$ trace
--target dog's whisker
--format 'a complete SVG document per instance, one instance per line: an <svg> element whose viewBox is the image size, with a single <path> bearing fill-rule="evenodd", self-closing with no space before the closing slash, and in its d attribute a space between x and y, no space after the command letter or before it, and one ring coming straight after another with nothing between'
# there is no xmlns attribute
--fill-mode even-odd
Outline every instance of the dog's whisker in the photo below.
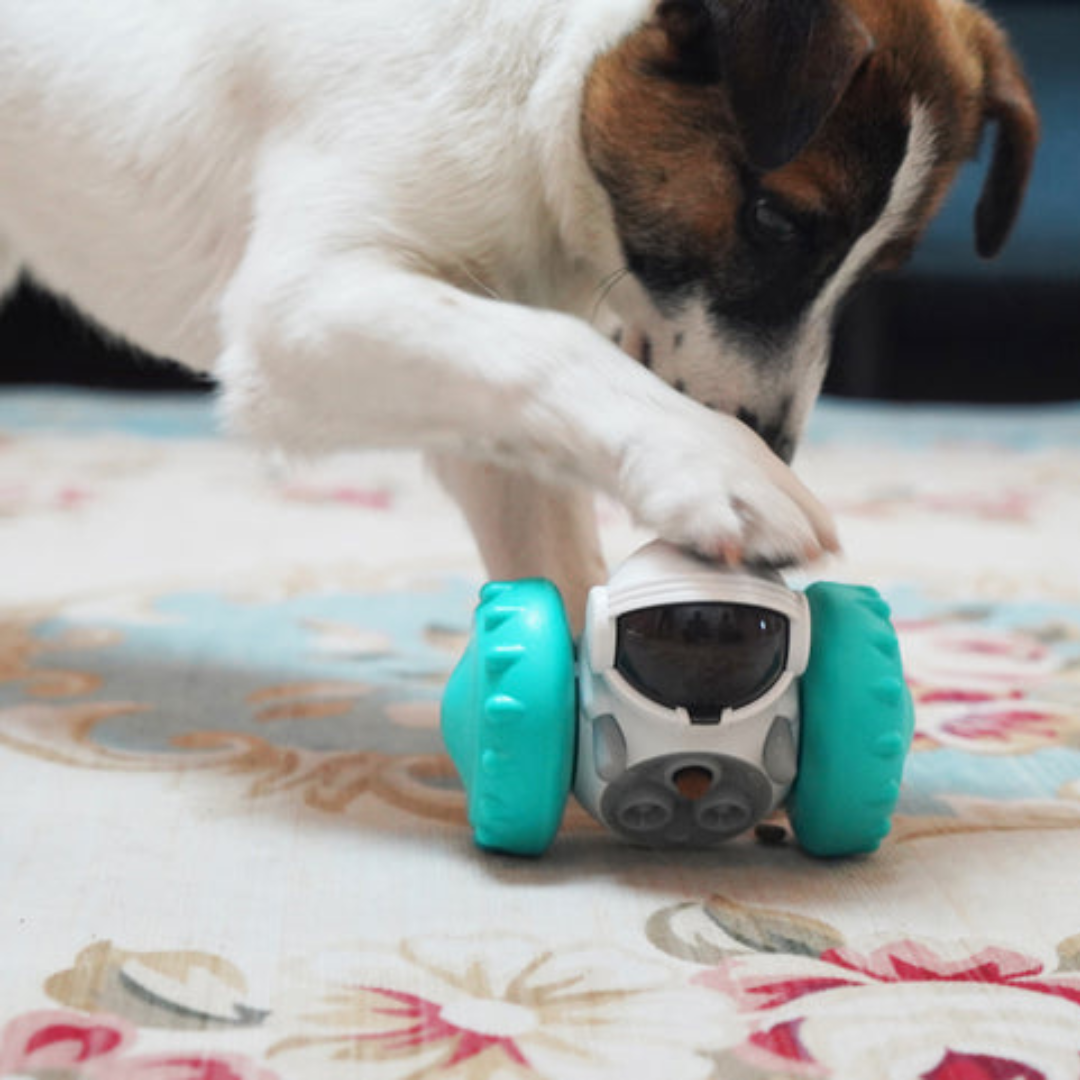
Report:
<svg viewBox="0 0 1080 1080"><path fill-rule="evenodd" d="M500 301L504 299L496 289L476 275L464 261L457 260L456 265L460 270L465 279L472 284L484 295L491 299Z"/></svg>
<svg viewBox="0 0 1080 1080"><path fill-rule="evenodd" d="M622 266L609 274L601 280L596 290L596 298L590 316L590 324L595 324L601 308L613 290L630 272L628 267Z"/></svg>

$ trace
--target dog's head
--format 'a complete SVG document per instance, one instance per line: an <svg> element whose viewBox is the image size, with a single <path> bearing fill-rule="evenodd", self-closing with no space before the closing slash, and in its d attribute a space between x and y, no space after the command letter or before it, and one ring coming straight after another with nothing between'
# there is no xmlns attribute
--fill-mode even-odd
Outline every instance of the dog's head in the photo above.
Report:
<svg viewBox="0 0 1080 1080"><path fill-rule="evenodd" d="M608 195L628 275L612 293L612 305L635 337L624 344L671 384L712 407L744 417L787 459L824 378L832 323L839 301L857 279L904 262L962 162L973 155L988 121L998 124L993 154L975 217L975 247L987 258L1001 249L1019 209L1037 138L1037 117L1023 74L1001 31L984 13L961 0L655 0L648 20L597 60L586 82L582 118L586 159Z"/></svg>

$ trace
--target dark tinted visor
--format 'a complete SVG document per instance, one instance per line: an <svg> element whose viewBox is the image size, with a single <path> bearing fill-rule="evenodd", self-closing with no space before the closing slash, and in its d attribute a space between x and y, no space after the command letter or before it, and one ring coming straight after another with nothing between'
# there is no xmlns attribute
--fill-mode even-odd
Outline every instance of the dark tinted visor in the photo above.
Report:
<svg viewBox="0 0 1080 1080"><path fill-rule="evenodd" d="M643 609L623 615L617 620L616 668L634 688L652 700L669 708L684 707L696 723L717 722L724 709L741 707L757 699L775 683L786 667L789 637L787 617L756 606L727 603L685 603Z"/></svg>

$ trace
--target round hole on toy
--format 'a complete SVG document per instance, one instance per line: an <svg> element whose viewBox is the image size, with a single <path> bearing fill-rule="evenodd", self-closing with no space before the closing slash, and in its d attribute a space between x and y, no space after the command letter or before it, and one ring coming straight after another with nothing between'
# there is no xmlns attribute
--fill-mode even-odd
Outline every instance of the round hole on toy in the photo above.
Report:
<svg viewBox="0 0 1080 1080"><path fill-rule="evenodd" d="M683 798L692 802L696 802L707 794L712 786L715 778L712 770L702 765L687 765L678 769L672 774L671 783Z"/></svg>

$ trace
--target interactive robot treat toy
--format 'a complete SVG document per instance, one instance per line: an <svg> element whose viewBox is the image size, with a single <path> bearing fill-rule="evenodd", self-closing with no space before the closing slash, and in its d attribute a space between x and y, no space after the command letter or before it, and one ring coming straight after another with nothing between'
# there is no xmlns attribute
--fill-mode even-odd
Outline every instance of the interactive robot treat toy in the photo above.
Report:
<svg viewBox="0 0 1080 1080"><path fill-rule="evenodd" d="M576 652L558 591L540 579L488 584L482 589L470 643L446 688L442 716L444 738L467 792L470 822L479 846L519 855L539 855L555 838L571 788L587 811L632 843L658 847L709 847L744 832L784 804L800 846L815 856L839 856L873 851L888 832L913 727L913 707L903 679L899 648L887 605L872 588L822 582L796 593L773 571L715 566L658 540L633 554L606 585L590 592L584 631Z"/></svg>

